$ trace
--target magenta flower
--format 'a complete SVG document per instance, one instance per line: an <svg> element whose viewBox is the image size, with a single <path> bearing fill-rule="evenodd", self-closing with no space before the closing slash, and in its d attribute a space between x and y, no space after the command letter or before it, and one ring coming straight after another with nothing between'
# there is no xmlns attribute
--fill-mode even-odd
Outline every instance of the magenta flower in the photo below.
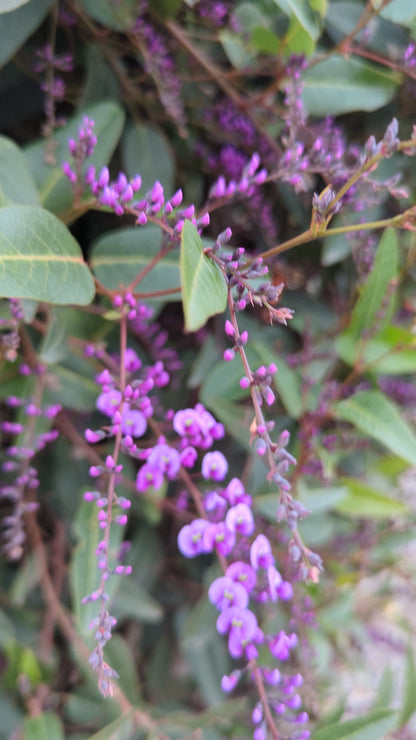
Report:
<svg viewBox="0 0 416 740"><path fill-rule="evenodd" d="M211 480L220 481L224 479L228 471L228 464L223 454L217 450L206 454L202 461L202 470L201 468L202 476L207 480Z"/></svg>
<svg viewBox="0 0 416 740"><path fill-rule="evenodd" d="M178 535L178 548L183 555L188 558L192 558L207 551L204 544L203 537L205 531L210 524L204 519L195 519L189 525L185 525L180 531Z"/></svg>
<svg viewBox="0 0 416 740"><path fill-rule="evenodd" d="M163 475L161 471L156 468L153 468L146 463L139 469L136 479L136 487L138 492L144 492L152 487L157 490L160 489L163 483Z"/></svg>
<svg viewBox="0 0 416 740"><path fill-rule="evenodd" d="M250 507L252 502L252 498L245 491L244 486L240 479L234 477L228 484L224 491L224 496L227 500L231 506L233 506L239 503L243 503Z"/></svg>
<svg viewBox="0 0 416 740"><path fill-rule="evenodd" d="M255 526L253 515L249 507L245 503L240 503L230 508L227 514L225 520L227 526L231 531L240 533L240 534L248 536L254 532Z"/></svg>
<svg viewBox="0 0 416 740"><path fill-rule="evenodd" d="M244 608L248 605L248 593L242 585L228 577L224 576L213 581L208 591L208 595L209 599L218 609L222 611L233 606Z"/></svg>
<svg viewBox="0 0 416 740"><path fill-rule="evenodd" d="M284 661L288 659L290 655L290 650L294 648L298 643L298 639L295 633L288 635L282 630L279 634L274 636L269 642L269 648L272 655L279 660Z"/></svg>
<svg viewBox="0 0 416 740"><path fill-rule="evenodd" d="M217 629L220 634L229 633L228 644L229 651L232 657L237 658L241 657L246 646L257 636L258 628L257 620L254 614L247 609L234 606L222 611L217 620Z"/></svg>
<svg viewBox="0 0 416 740"><path fill-rule="evenodd" d="M259 534L252 544L250 550L250 559L252 567L256 570L260 568L268 568L269 566L274 564L274 558L271 550L271 546L269 541L265 535Z"/></svg>

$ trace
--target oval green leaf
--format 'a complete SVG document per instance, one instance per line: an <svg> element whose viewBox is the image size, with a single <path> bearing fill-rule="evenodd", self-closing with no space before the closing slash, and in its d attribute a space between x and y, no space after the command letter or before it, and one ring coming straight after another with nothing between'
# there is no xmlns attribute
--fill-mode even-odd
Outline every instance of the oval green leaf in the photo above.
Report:
<svg viewBox="0 0 416 740"><path fill-rule="evenodd" d="M227 299L227 289L225 280L219 267L205 255L202 241L192 221L186 220L182 231L181 240L180 267L183 306L185 319L185 329L189 332L195 331L204 326L209 318L225 310Z"/></svg>
<svg viewBox="0 0 416 740"><path fill-rule="evenodd" d="M128 228L110 232L96 241L93 246L90 263L92 271L100 282L111 290L131 284L138 274L159 254L161 247L161 230L156 226L149 224L143 227ZM173 251L161 258L137 286L136 291L140 293L168 290L180 287L179 259L177 251ZM169 300L180 300L181 295L179 291L169 296Z"/></svg>
<svg viewBox="0 0 416 740"><path fill-rule="evenodd" d="M416 437L412 430L402 417L397 407L381 392L374 390L360 392L345 400L339 402L332 407L336 418L350 422L359 430L384 446L392 452L412 465L416 465Z"/></svg>
<svg viewBox="0 0 416 740"><path fill-rule="evenodd" d="M24 740L64 740L64 733L62 724L58 716L49 712L43 712L36 716L25 719L23 725L23 734Z"/></svg>
<svg viewBox="0 0 416 740"><path fill-rule="evenodd" d="M16 53L30 35L40 26L47 14L54 0L36 0L17 7L11 12L2 11L4 14L1 20L0 27L0 68ZM6 7L11 5L10 1L6 3ZM16 2L12 3L16 6Z"/></svg>
<svg viewBox="0 0 416 740"><path fill-rule="evenodd" d="M89 270L83 259L80 247L67 228L49 212L41 208L22 206L10 206L0 210L0 295L4 297L24 298L62 305L66 304L87 305L92 301L95 291L93 279Z"/></svg>
<svg viewBox="0 0 416 740"><path fill-rule="evenodd" d="M153 187L156 180L160 181L164 188L167 195L171 195L174 187L174 165L171 151L165 137L151 126L147 125L136 125L130 124L126 128L121 141L121 148L124 167L127 174L132 177L139 173L142 179L142 193Z"/></svg>
<svg viewBox="0 0 416 740"><path fill-rule="evenodd" d="M407 509L403 502L391 498L356 479L348 478L341 478L340 483L346 487L347 493L342 499L335 503L333 508L340 513L353 517L384 518L396 517L405 514Z"/></svg>
<svg viewBox="0 0 416 740"><path fill-rule="evenodd" d="M399 75L350 57L348 59L335 55L309 68L303 76L304 84L302 99L310 115L320 116L337 115L357 110L373 111L387 104L393 97L400 81Z"/></svg>

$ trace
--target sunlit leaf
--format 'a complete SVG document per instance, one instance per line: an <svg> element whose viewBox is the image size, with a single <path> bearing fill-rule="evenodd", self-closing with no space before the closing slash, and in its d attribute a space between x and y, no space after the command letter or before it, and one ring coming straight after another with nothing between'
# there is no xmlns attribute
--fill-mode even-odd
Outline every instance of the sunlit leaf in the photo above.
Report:
<svg viewBox="0 0 416 740"><path fill-rule="evenodd" d="M195 331L204 326L210 317L225 310L227 298L227 290L225 280L219 267L210 258L205 255L202 241L195 226L190 221L186 220L182 231L181 240L180 267L182 291L182 296L186 331Z"/></svg>
<svg viewBox="0 0 416 740"><path fill-rule="evenodd" d="M49 212L41 208L22 206L10 206L0 210L0 295L8 297L28 298L58 304L69 304L88 305L92 300L95 293L94 282L87 266L84 262L79 245L66 227Z"/></svg>

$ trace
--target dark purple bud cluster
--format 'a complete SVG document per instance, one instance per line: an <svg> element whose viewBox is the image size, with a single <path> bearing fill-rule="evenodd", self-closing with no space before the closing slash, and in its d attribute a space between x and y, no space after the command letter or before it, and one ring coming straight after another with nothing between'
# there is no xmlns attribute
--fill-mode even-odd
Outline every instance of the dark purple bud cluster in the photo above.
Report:
<svg viewBox="0 0 416 740"><path fill-rule="evenodd" d="M45 111L47 118L47 122L44 128L44 135L50 135L55 127L65 125L66 119L62 117L56 119L55 112L55 103L63 100L65 96L66 88L65 82L61 76L57 76L55 72L71 72L73 68L73 55L70 53L56 54L50 45L48 44L36 51L38 59L33 68L35 72L40 74L44 73L44 79L41 83L41 90L46 93L45 100Z"/></svg>
<svg viewBox="0 0 416 740"><path fill-rule="evenodd" d="M181 96L182 83L176 71L176 63L173 55L168 47L168 38L161 30L157 30L146 13L148 5L147 0L140 0L140 12L133 27L133 34L142 56L146 73L151 77L155 85L162 105L167 113L176 124L180 135L186 136L186 119Z"/></svg>

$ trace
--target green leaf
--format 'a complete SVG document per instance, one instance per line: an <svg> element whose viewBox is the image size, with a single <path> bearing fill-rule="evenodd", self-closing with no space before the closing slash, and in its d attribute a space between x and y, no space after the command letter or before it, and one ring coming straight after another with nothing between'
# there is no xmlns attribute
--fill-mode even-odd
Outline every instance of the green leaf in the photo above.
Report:
<svg viewBox="0 0 416 740"><path fill-rule="evenodd" d="M130 123L126 128L121 141L121 148L124 167L127 174L131 177L139 173L142 179L142 188L141 192L145 193L152 188L156 180L160 181L168 197L172 194L174 185L174 165L171 150L165 136L155 130L154 126L139 124L134 125Z"/></svg>
<svg viewBox="0 0 416 740"><path fill-rule="evenodd" d="M230 401L223 397L210 396L204 403L214 415L216 419L224 425L228 433L241 444L244 448L249 449L250 444L250 433L249 428L253 415L249 416L247 410L239 404Z"/></svg>
<svg viewBox="0 0 416 740"><path fill-rule="evenodd" d="M384 19L396 24L400 24L405 26L412 27L416 20L416 10L414 4L406 0L393 0L381 9L380 16Z"/></svg>
<svg viewBox="0 0 416 740"><path fill-rule="evenodd" d="M118 683L131 704L135 705L139 704L141 697L139 687L137 671L134 658L134 654L126 641L119 634L113 634L111 638L107 643L105 649L105 656L108 663L119 675ZM114 615L114 608L111 613Z"/></svg>
<svg viewBox="0 0 416 740"><path fill-rule="evenodd" d="M355 517L384 518L395 517L406 514L407 508L405 504L400 501L391 498L356 479L350 478L341 478L340 482L348 491L347 495L342 497L333 507L339 513Z"/></svg>
<svg viewBox="0 0 416 740"><path fill-rule="evenodd" d="M403 701L401 709L399 713L398 727L403 727L410 719L416 710L416 676L415 659L413 651L409 646L406 653L405 664L405 681Z"/></svg>
<svg viewBox="0 0 416 740"><path fill-rule="evenodd" d="M346 239L345 234L337 234L324 239L321 255L321 264L324 266L330 266L344 260L351 255L351 244L348 239Z"/></svg>
<svg viewBox="0 0 416 740"><path fill-rule="evenodd" d="M111 231L93 243L90 262L92 270L98 280L110 289L117 289L119 285L128 286L145 267L160 253L161 245L161 231L157 226L149 225ZM137 286L136 292L141 293L168 290L180 287L179 259L177 251L171 251L160 259L157 263ZM180 300L182 294L178 291L169 296L169 300ZM159 295L155 300L161 300Z"/></svg>
<svg viewBox="0 0 416 740"><path fill-rule="evenodd" d="M294 15L301 25L308 33L311 38L315 40L319 37L321 29L320 19L318 14L313 11L308 0L274 0L275 4L284 12L288 15Z"/></svg>
<svg viewBox="0 0 416 740"><path fill-rule="evenodd" d="M62 724L58 716L49 712L43 712L36 716L25 719L23 725L23 732L24 740L64 740L64 733Z"/></svg>
<svg viewBox="0 0 416 740"><path fill-rule="evenodd" d="M98 171L108 163L120 137L124 122L124 114L120 106L112 102L104 102L86 108L56 133L55 138L56 148L54 152L56 163L52 165L45 162L45 141L41 140L27 147L25 153L32 173L38 188L41 200L43 206L57 215L72 212L74 196L72 188L62 169L62 162L70 159L68 147L68 138L77 139L79 127L85 116L95 121L94 132L97 138L97 144L93 153L88 159L88 164L94 165Z"/></svg>
<svg viewBox="0 0 416 740"><path fill-rule="evenodd" d="M124 0L120 3L115 3L114 0L83 0L83 11L96 21L107 27L117 31L125 31L132 30L132 28L137 16L137 0Z"/></svg>
<svg viewBox="0 0 416 740"><path fill-rule="evenodd" d="M6 137L0 135L0 184L2 192L6 199L12 203L24 205L37 205L39 200L34 181L23 153L20 149L13 141Z"/></svg>
<svg viewBox="0 0 416 740"><path fill-rule="evenodd" d="M296 54L302 54L309 58L313 53L315 49L315 42L308 32L294 15L292 16L288 30L283 40L285 55Z"/></svg>
<svg viewBox="0 0 416 740"><path fill-rule="evenodd" d="M396 713L385 709L372 712L360 717L320 728L313 735L313 740L384 740L385 734L395 725L396 719Z"/></svg>
<svg viewBox="0 0 416 740"><path fill-rule="evenodd" d="M54 1L52 0L33 0L10 12L3 11L4 15L1 20L0 27L0 68L16 53L30 35L41 25Z"/></svg>
<svg viewBox="0 0 416 740"><path fill-rule="evenodd" d="M94 282L87 266L84 262L80 248L68 229L49 212L40 208L24 206L10 206L0 210L0 295L5 297L26 298L59 304L69 304L88 305L92 300L95 293Z"/></svg>
<svg viewBox="0 0 416 740"><path fill-rule="evenodd" d="M204 254L203 244L195 226L187 219L182 230L181 239L180 268L182 291L182 297L185 320L185 329L189 332L195 331L204 326L209 318L216 314L224 312L227 300L227 289L225 280L220 269L216 263Z"/></svg>
<svg viewBox="0 0 416 740"><path fill-rule="evenodd" d="M302 96L303 101L310 115L319 116L337 115L353 111L373 111L387 104L395 94L401 77L394 73L351 57L347 58L341 56L333 55L331 57L309 68L303 75L304 85Z"/></svg>
<svg viewBox="0 0 416 740"><path fill-rule="evenodd" d="M394 691L394 675L391 666L387 665L383 672L377 688L377 697L372 707L373 710L378 709L383 709L390 705Z"/></svg>
<svg viewBox="0 0 416 740"><path fill-rule="evenodd" d="M133 719L131 711L127 711L96 733L89 736L88 740L116 740L131 740L133 728Z"/></svg>
<svg viewBox="0 0 416 740"><path fill-rule="evenodd" d="M383 393L373 390L361 392L332 406L335 417L351 423L360 431L379 442L392 452L405 460L412 465L416 465L416 438L412 430L404 420L398 409Z"/></svg>
<svg viewBox="0 0 416 740"><path fill-rule="evenodd" d="M30 0L0 0L0 13L7 13L14 10L26 4Z"/></svg>
<svg viewBox="0 0 416 740"><path fill-rule="evenodd" d="M278 36L269 28L267 28L258 26L253 29L251 37L251 46L262 53L276 55L278 52L281 42Z"/></svg>
<svg viewBox="0 0 416 740"><path fill-rule="evenodd" d="M354 336L361 336L363 332L367 332L377 320L377 326L381 329L388 324L393 310L393 300L391 299L385 308L383 304L391 281L395 279L398 269L398 243L395 229L386 229L380 241L372 268L354 308L350 325L348 331ZM379 320L378 313L383 306L383 317Z"/></svg>
<svg viewBox="0 0 416 740"><path fill-rule="evenodd" d="M202 403L209 405L211 397L222 398L229 401L237 401L249 397L249 390L240 388L239 382L242 376L243 372L240 362L236 361L229 363L222 360L210 368L206 375L202 384L200 394Z"/></svg>
<svg viewBox="0 0 416 740"><path fill-rule="evenodd" d="M228 671L229 663L222 639L217 635L215 627L215 612L209 601L204 596L194 608L183 626L181 642L182 648L191 666L192 672L207 703L211 706L219 704L224 700L220 685L222 676Z"/></svg>
<svg viewBox="0 0 416 740"><path fill-rule="evenodd" d="M160 605L147 591L141 584L134 580L134 576L128 580L125 579L119 584L112 609L112 614L118 619L132 618L140 622L147 623L157 623L162 619L163 613ZM142 567L140 562L137 567Z"/></svg>
<svg viewBox="0 0 416 740"><path fill-rule="evenodd" d="M379 374L388 374L392 375L412 373L416 370L416 344L414 334L398 327L390 326L379 334L365 342L359 343L354 335L348 331L337 338L335 344L339 357L353 367L359 357L361 366L364 362L371 372Z"/></svg>

